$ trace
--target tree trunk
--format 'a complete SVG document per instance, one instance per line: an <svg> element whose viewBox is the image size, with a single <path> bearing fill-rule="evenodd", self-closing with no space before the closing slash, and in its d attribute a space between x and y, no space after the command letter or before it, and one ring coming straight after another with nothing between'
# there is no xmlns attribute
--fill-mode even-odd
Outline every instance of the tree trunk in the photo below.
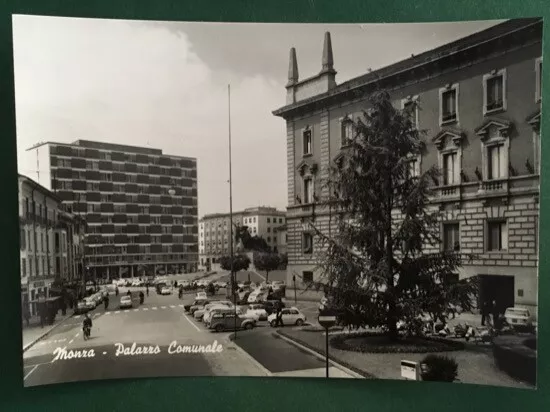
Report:
<svg viewBox="0 0 550 412"><path fill-rule="evenodd" d="M269 280L269 271L266 271L266 284Z"/></svg>

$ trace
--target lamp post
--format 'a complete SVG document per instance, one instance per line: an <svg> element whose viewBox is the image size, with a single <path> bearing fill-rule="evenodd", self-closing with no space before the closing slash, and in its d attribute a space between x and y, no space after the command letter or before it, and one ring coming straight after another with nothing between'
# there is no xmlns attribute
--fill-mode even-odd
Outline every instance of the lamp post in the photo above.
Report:
<svg viewBox="0 0 550 412"><path fill-rule="evenodd" d="M234 273L234 269L233 226L232 190L232 163L231 140L231 106L230 85L228 85L228 136L229 158L229 191L230 213L230 250L231 268L232 289L234 304L234 339L237 339L237 305L236 282L236 274Z"/></svg>

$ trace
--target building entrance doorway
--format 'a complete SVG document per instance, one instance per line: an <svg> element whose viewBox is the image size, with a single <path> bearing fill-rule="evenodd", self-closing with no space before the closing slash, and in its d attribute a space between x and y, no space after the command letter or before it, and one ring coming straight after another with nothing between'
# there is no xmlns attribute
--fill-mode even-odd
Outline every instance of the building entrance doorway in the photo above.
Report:
<svg viewBox="0 0 550 412"><path fill-rule="evenodd" d="M499 313L504 313L506 308L514 306L515 301L514 290L514 276L494 275L480 275L480 289L478 307L482 308L485 303L491 304L494 300L496 303L496 307Z"/></svg>

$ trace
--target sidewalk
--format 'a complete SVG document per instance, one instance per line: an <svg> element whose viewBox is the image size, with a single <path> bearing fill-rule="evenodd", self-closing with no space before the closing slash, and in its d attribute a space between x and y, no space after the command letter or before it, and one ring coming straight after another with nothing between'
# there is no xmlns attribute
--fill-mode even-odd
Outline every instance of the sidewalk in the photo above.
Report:
<svg viewBox="0 0 550 412"><path fill-rule="evenodd" d="M37 316L32 317L29 322L30 326L27 326L25 321L22 324L22 346L23 352L30 348L32 346L39 340L58 326L66 320L72 316L73 310L68 309L64 317L60 312L56 315L54 323L51 325L47 324L41 327L40 322L40 318Z"/></svg>

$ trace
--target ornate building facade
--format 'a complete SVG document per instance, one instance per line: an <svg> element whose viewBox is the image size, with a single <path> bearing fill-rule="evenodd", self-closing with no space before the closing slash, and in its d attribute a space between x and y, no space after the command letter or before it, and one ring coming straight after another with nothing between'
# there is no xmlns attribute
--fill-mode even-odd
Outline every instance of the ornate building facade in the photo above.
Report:
<svg viewBox="0 0 550 412"><path fill-rule="evenodd" d="M295 48L291 48L286 105L273 112L286 121L287 137L288 203L287 221L288 239L288 282L294 274L303 284L319 280L316 253L321 246L307 222L312 222L326 234L335 229L335 221L331 211L331 195L323 183L328 177L329 165L338 161L353 130L353 123L368 107L367 96L379 89L388 91L397 108L411 105L418 129L425 132L425 146L420 156L411 159L411 173L419 174L436 164L442 171L442 178L434 184L435 194L429 206L441 212L441 247L476 255L476 259L463 265L458 277L480 276L482 299L496 299L502 307L519 305L534 309L537 305L541 87L542 71L542 19L520 19L508 21L461 39L342 83L337 84L330 33L325 34L321 71L315 76L300 81Z"/></svg>

